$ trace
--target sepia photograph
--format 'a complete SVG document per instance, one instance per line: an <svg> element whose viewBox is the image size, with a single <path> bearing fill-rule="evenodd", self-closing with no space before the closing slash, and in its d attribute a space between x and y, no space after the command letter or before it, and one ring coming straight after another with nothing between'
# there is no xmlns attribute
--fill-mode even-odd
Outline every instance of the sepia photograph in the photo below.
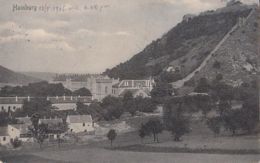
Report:
<svg viewBox="0 0 260 163"><path fill-rule="evenodd" d="M260 0L7 0L0 0L0 163L260 163Z"/></svg>

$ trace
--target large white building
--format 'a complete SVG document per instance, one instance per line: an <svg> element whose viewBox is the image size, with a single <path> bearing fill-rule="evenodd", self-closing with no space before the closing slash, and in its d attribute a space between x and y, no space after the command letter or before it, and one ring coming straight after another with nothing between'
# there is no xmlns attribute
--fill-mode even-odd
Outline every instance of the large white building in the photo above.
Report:
<svg viewBox="0 0 260 163"><path fill-rule="evenodd" d="M64 87L72 91L73 91L77 90L81 88L85 88L89 89L92 95L93 99L100 101L105 97L112 94L112 86L120 81L117 79L109 78L108 76L98 75L74 75L70 76L62 75L62 77L58 77L52 82L55 83L62 83Z"/></svg>

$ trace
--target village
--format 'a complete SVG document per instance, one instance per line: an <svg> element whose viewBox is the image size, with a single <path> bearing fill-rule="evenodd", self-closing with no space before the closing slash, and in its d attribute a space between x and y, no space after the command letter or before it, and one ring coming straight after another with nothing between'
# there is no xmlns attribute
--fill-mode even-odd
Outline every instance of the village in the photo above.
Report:
<svg viewBox="0 0 260 163"><path fill-rule="evenodd" d="M67 4L55 3L46 6L66 6L66 12L52 7L54 12L45 9L43 4L36 2L31 6L41 6L42 12L35 12L31 18L33 26L24 22L35 8L25 4L11 4L5 1L5 6L11 6L13 22L6 22L0 28L0 47L3 54L0 59L0 163L20 162L25 163L66 163L70 162L95 163L147 163L200 162L255 163L260 161L260 88L259 47L260 1L255 0L251 2L235 0L220 1L157 1L135 0L121 3L117 0L111 4L106 2L108 7L104 10L91 3L85 3L84 11L76 6L84 6L82 0L78 0Z"/></svg>
<svg viewBox="0 0 260 163"><path fill-rule="evenodd" d="M77 96L73 95L69 96L64 95L62 96L33 97L29 96L25 97L0 97L0 110L11 117L13 113L23 109L23 105L25 101L29 103L40 98L50 102L52 107L58 112L72 112L77 110L77 103L80 103L84 105L90 105L95 101L102 101L106 96L123 97L127 92L131 92L134 98L138 97L147 98L151 98L150 93L153 88L154 82L153 80L121 80L123 81L116 80L100 75L96 76L94 75L82 81L69 78L69 77L62 81L58 81L58 76L52 82L56 84L61 83L68 89L72 91L89 89L91 93L87 96L83 94ZM49 131L46 135L46 139L49 141L58 141L61 139L70 139L70 135L78 135L101 136L105 136L109 127L105 128L100 127L93 119L90 114L79 114L75 115L68 115L61 117L49 115L51 117L41 116L38 120L38 127L42 124L48 125ZM27 116L23 117L15 117L15 124L7 124L7 126L0 128L0 144L4 146L11 147L11 144L15 141L20 141L24 143L31 143L35 142L34 138L29 128L33 126L32 121L32 117ZM118 129L127 132L128 125L120 123Z"/></svg>

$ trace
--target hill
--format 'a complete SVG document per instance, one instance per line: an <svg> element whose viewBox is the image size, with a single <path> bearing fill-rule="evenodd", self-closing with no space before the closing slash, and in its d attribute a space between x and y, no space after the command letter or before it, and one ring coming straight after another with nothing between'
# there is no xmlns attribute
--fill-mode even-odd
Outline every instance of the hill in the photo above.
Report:
<svg viewBox="0 0 260 163"><path fill-rule="evenodd" d="M26 75L29 76L39 79L46 81L50 81L49 82L53 80L56 75L56 73L46 72L21 72L21 73Z"/></svg>
<svg viewBox="0 0 260 163"><path fill-rule="evenodd" d="M4 84L13 85L23 85L34 82L38 82L42 80L36 78L19 73L15 72L4 67L0 65L0 83Z"/></svg>
<svg viewBox="0 0 260 163"><path fill-rule="evenodd" d="M170 82L177 82L181 87L186 82L193 78L195 73L199 76L209 76L212 78L216 76L216 71L211 72L212 62L217 67L219 63L226 59L217 55L222 47L226 45L231 53L224 53L232 58L233 53L241 51L241 49L249 48L251 47L244 47L248 44L253 47L256 45L251 44L253 40L251 40L242 47L236 48L237 44L233 44L231 43L225 44L226 40L232 40L232 38L239 39L240 35L244 35L242 39L250 38L249 37L257 32L255 28L257 24L250 19L252 25L249 27L247 23L247 19L252 12L254 7L238 3L236 4L212 11L203 12L196 16L192 15L185 15L183 21L178 24L159 39L153 42L142 51L134 56L126 62L122 63L111 69L106 70L104 73L111 77L123 79L139 79L146 78L150 76L158 76L167 73L170 75ZM253 65L245 65L243 59L248 61L253 60L256 53L252 51L253 52L237 59L245 67L252 69ZM246 26L244 28L254 28L249 30L255 32L250 34L246 32L248 30L243 30L245 32L236 32L242 29L242 26ZM198 73L205 65L209 65L205 69ZM214 52L215 59L210 59ZM230 73L227 71L223 71L223 73ZM242 41L241 39L239 43L243 44ZM224 69L225 69L225 66L220 66ZM246 57L250 55L254 57ZM238 27L239 22L241 26ZM237 50L232 51L233 48Z"/></svg>

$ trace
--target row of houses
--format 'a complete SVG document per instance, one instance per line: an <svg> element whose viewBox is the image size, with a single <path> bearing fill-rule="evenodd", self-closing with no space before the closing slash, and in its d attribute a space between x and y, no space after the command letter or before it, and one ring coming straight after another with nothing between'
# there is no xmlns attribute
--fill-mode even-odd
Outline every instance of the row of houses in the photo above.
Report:
<svg viewBox="0 0 260 163"><path fill-rule="evenodd" d="M54 97L36 97L39 98L46 98L46 100L51 102L52 107L56 108L58 110L75 110L76 108L76 104L77 102L81 102L87 105L89 105L93 100L91 96L58 96ZM32 97L28 96L29 97L0 97L0 112L14 112L19 109L21 109L24 102L24 101L28 101L28 102L33 100L36 98Z"/></svg>
<svg viewBox="0 0 260 163"><path fill-rule="evenodd" d="M46 124L48 127L48 135L47 133L48 140L55 140L62 137L66 134L75 134L80 133L93 134L95 131L95 125L90 115L68 115L65 123L61 118L47 119L41 119L39 120L39 124ZM21 140L23 142L33 142L34 140L32 134L29 129L32 125L30 118L31 117L23 117L16 120L18 120L18 124L9 124L8 126L0 128L0 145L7 145L9 144L15 139ZM64 132L60 132L59 125L60 127L63 123L67 124L67 128Z"/></svg>

